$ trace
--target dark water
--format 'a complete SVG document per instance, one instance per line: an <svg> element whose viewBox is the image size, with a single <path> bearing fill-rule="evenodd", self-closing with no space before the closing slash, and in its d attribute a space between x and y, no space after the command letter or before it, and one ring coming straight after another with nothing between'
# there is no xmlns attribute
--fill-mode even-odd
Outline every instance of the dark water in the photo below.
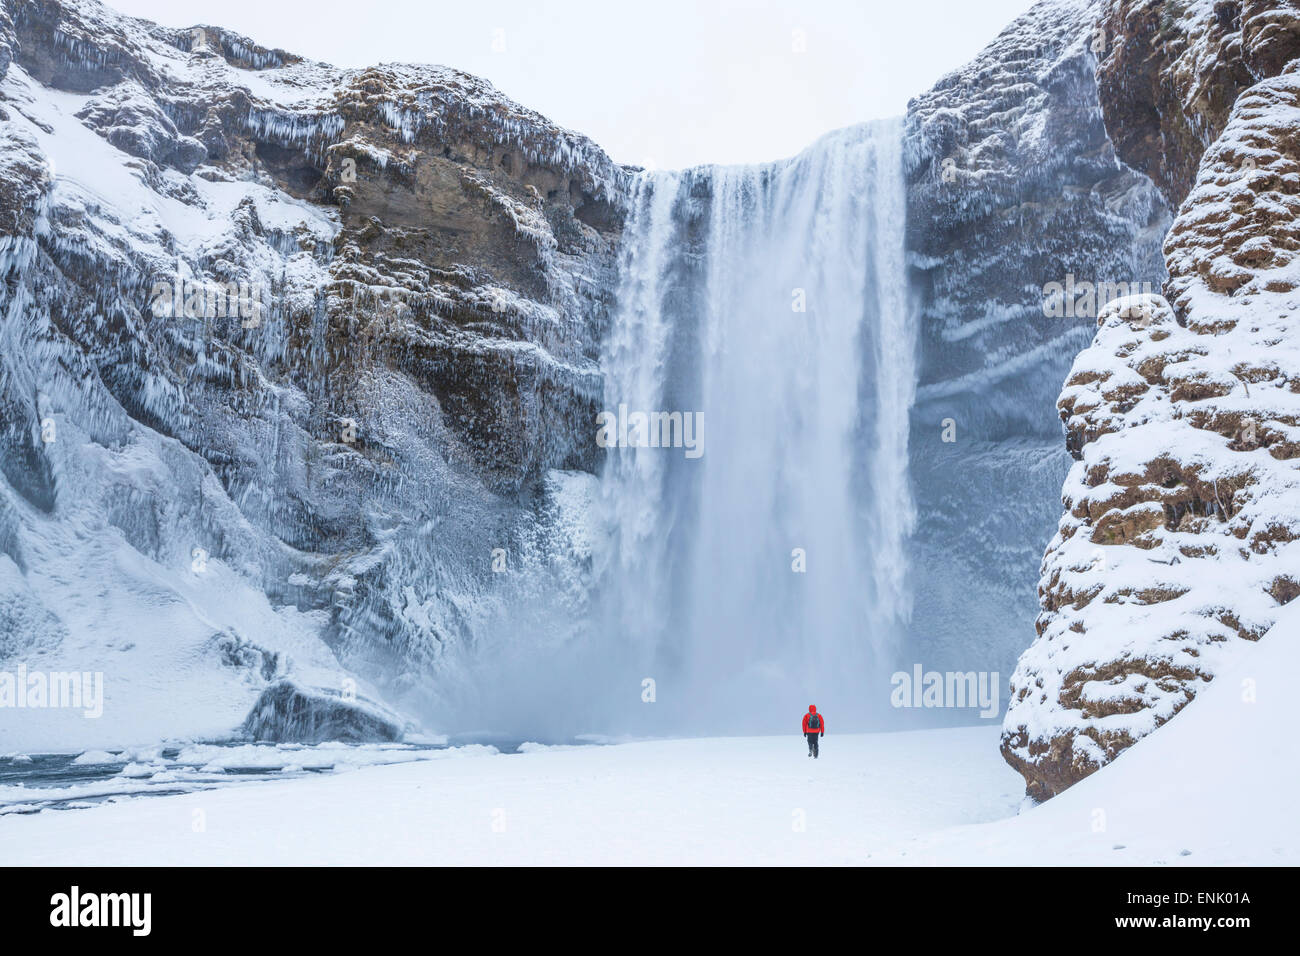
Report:
<svg viewBox="0 0 1300 956"><path fill-rule="evenodd" d="M111 754L110 763L79 763L77 754L31 754L21 757L0 755L0 816L85 807L148 796L188 793L234 784L287 779L316 774L432 759L436 752L472 746L491 746L502 754L515 754L525 741L486 732L451 736L445 744L357 745L330 743L321 745L253 744L247 741L217 741L131 750ZM546 743L589 744L587 740L546 741Z"/></svg>

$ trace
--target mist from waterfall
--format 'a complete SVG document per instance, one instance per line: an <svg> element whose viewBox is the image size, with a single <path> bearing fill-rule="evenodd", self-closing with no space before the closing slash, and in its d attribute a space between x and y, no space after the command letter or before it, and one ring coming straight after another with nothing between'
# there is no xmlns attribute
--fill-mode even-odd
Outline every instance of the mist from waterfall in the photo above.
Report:
<svg viewBox="0 0 1300 956"><path fill-rule="evenodd" d="M715 167L640 176L627 229L619 303L604 356L606 410L697 413L702 420L702 456L692 459L679 448L610 448L601 484L602 543L597 556L593 660L623 726L642 731L715 733L781 731L812 701L847 725L867 726L888 709L890 654L911 612L904 547L914 519L907 464L908 417L915 389L915 321L906 288L901 124L892 120L831 133L794 159L759 166ZM643 702L642 680L653 679L654 705Z"/></svg>

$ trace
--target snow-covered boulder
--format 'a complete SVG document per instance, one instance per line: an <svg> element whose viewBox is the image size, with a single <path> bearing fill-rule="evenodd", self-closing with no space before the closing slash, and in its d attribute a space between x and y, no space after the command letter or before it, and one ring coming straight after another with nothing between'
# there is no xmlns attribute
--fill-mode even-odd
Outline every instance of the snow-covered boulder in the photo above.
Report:
<svg viewBox="0 0 1300 956"><path fill-rule="evenodd" d="M395 741L402 740L404 722L395 714L373 701L335 689L305 686L288 679L277 681L263 691L242 725L243 732L255 740L314 744L329 741L357 743Z"/></svg>

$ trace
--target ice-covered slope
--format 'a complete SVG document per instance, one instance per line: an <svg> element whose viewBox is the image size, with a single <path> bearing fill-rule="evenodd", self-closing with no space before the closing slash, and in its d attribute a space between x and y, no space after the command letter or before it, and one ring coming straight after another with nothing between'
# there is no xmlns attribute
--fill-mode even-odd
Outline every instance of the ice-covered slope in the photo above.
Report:
<svg viewBox="0 0 1300 956"><path fill-rule="evenodd" d="M1273 622L1300 591L1300 284L1300 63L1292 60L1279 75L1263 78L1237 97L1219 135L1207 152L1164 246L1170 275L1163 298L1121 300L1104 313L1094 343L1077 358L1057 405L1076 459L1063 491L1066 513L1044 559L1037 641L1022 658L1014 676L1003 751L1025 777L1031 796L1050 797L1093 771L1173 716L1256 640L1290 640L1295 632ZM1217 45L1221 56L1239 58L1248 46L1241 38ZM1202 79L1229 70L1200 62ZM1201 4L1200 15L1218 17Z"/></svg>
<svg viewBox="0 0 1300 956"><path fill-rule="evenodd" d="M598 357L619 223L618 170L594 145L511 103L482 81L444 68L386 66L348 72L267 49L221 29L171 30L121 16L90 0L6 0L0 7L0 453L0 660L6 668L103 672L107 702L98 722L60 711L13 710L0 728L0 748L130 739L137 733L211 734L236 727L261 690L284 676L350 698L356 683L427 713L440 701L434 672L455 672L468 647L499 634L510 639L511 606L557 604L580 601L585 557L580 517L596 457L589 422L600 397Z"/></svg>

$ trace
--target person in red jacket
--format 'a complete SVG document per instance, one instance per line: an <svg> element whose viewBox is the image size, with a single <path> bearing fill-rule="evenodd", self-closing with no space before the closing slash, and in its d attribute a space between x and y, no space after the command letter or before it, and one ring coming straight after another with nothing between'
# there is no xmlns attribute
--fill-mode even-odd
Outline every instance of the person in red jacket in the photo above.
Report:
<svg viewBox="0 0 1300 956"><path fill-rule="evenodd" d="M808 757L819 758L819 739L825 732L824 717L818 713L815 705L810 705L808 711L803 717L802 730L807 739L808 745Z"/></svg>

